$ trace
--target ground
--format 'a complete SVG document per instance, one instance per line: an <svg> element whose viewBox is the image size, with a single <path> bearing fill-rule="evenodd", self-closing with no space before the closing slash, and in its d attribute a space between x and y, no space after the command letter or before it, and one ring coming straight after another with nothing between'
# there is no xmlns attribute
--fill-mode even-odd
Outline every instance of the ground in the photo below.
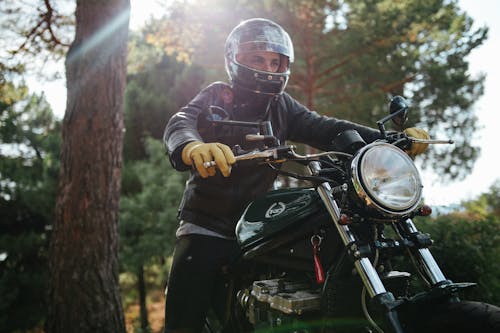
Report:
<svg viewBox="0 0 500 333"><path fill-rule="evenodd" d="M147 306L148 310L148 318L151 330L151 333L160 333L163 331L164 311L164 298L163 294L160 290L158 293L148 298ZM139 327L139 304L131 304L125 311L125 316L127 333L138 333L133 327Z"/></svg>

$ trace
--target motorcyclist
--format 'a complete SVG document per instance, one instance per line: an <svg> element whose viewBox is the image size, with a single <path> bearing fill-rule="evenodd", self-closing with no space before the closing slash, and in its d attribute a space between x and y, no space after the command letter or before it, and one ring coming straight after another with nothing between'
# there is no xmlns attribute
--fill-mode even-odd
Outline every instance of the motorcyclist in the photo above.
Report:
<svg viewBox="0 0 500 333"><path fill-rule="evenodd" d="M257 122L267 120L271 121L273 133L282 143L288 140L304 143L326 151L336 135L347 129L356 129L367 143L380 138L380 131L347 121L323 116L306 108L284 91L290 75L290 65L294 60L294 51L290 37L282 27L268 19L254 18L242 22L234 28L228 36L225 45L225 66L231 83L216 82L203 89L194 99L171 118L166 127L164 138L171 163L178 171L191 170L179 210L179 227L176 233L177 240L167 288L165 322L165 332L200 332L213 295L217 276L223 266L228 264L238 256L239 248L233 232L239 217L247 204L270 189L277 175L277 171L264 165L248 167L242 166L232 169L235 160L231 147L237 144L248 149L252 144L244 140L246 134L256 134L258 129L246 127L233 127L216 131L205 125L199 115L213 108L226 110L222 116L233 120ZM421 153L427 146L420 144L412 147L408 154ZM426 137L426 131L418 129L411 134L418 137ZM204 162L215 161L216 165L206 169Z"/></svg>

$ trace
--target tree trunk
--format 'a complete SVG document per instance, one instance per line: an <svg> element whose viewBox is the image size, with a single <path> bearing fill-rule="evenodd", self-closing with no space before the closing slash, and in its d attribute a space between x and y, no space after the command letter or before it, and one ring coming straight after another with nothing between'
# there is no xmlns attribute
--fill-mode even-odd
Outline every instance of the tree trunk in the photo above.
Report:
<svg viewBox="0 0 500 333"><path fill-rule="evenodd" d="M122 160L124 90L126 85L126 56L130 0L78 0L76 8L76 34L66 58L67 106L63 124L59 191L56 204L56 214L50 247L49 268L50 272L48 316L46 326L47 333L74 332L103 332L116 333L125 332L125 325L118 285L118 234L117 228Z"/></svg>
<svg viewBox="0 0 500 333"><path fill-rule="evenodd" d="M148 313L146 303L146 289L144 275L144 267L141 265L138 270L137 277L138 275L139 304L140 302L140 317L141 327L143 332L148 332L148 325L149 327L148 318Z"/></svg>

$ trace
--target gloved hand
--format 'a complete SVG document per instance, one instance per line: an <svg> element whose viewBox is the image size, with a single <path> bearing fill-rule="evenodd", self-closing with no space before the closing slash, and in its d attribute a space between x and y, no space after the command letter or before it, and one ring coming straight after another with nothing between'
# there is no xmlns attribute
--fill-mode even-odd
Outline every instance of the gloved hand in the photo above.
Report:
<svg viewBox="0 0 500 333"><path fill-rule="evenodd" d="M428 132L420 128L412 127L413 128L408 128L404 130L405 134L409 137L412 137L418 139L430 139ZM426 151L428 144L424 143L422 143L412 142L411 146L406 152L410 157L414 158L415 156L420 154Z"/></svg>
<svg viewBox="0 0 500 333"><path fill-rule="evenodd" d="M214 176L216 172L215 166L207 168L203 165L204 162L215 161L217 167L221 172L224 177L229 177L231 170L231 165L235 163L235 158L232 151L227 145L220 143L205 143L198 141L194 141L187 144L182 151L182 160L187 165L194 165L196 169L202 178L206 178L210 176Z"/></svg>

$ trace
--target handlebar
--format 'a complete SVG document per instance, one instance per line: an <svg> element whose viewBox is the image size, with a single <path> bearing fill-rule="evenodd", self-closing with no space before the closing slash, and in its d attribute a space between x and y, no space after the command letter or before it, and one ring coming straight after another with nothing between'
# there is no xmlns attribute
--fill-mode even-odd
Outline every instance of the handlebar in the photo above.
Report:
<svg viewBox="0 0 500 333"><path fill-rule="evenodd" d="M338 155L346 157L351 157L354 155L338 151L329 151L313 154L299 155L295 150L296 147L292 145L284 145L276 147L270 148L263 150L257 150L245 153L235 156L236 162L255 160L261 160L265 163L282 163L286 161L307 161L318 160L320 157L334 155ZM453 144L454 140L443 140L421 139L406 136L400 138L391 143L397 145L397 142L405 139L412 143L439 144ZM207 161L202 164L206 169L217 165L215 161ZM258 134L249 138L252 139L257 140Z"/></svg>
<svg viewBox="0 0 500 333"><path fill-rule="evenodd" d="M290 145L288 146L281 146L260 151L254 151L240 155L235 156L236 162L254 160L260 159L264 162L282 163L286 161L305 161L318 160L320 157L332 155L340 155L350 157L354 156L347 153L336 151L329 151L313 154L301 155L295 152L295 146ZM208 161L203 163L203 165L206 169L217 165L215 161Z"/></svg>

